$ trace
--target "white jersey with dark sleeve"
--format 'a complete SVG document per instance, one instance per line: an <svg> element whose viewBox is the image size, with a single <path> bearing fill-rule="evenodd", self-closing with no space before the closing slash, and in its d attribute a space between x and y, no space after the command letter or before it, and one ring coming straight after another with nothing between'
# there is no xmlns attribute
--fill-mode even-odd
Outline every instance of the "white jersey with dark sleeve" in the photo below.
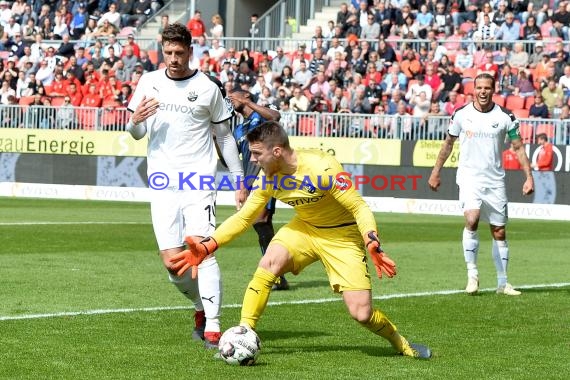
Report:
<svg viewBox="0 0 570 380"><path fill-rule="evenodd" d="M231 111L227 105L218 86L205 75L199 71L194 71L189 77L181 79L171 79L166 74L166 70L162 69L145 74L141 77L128 107L132 113L142 101L143 96L155 98L159 101L159 108L156 114L148 118L145 122L149 134L148 153L148 174L162 172L168 175L171 180L178 177L179 173L186 173L195 172L197 175L214 176L216 172L217 157L213 139L212 124L221 123L230 119L232 115Z"/></svg>
<svg viewBox="0 0 570 380"><path fill-rule="evenodd" d="M455 111L451 118L448 130L449 135L459 138L460 150L456 182L460 186L465 185L483 188L488 187L490 188L504 186L504 178L505 174L502 164L502 153L507 134L512 137L518 135L519 122L512 112L495 104L493 108L487 112L478 111L471 102Z"/></svg>

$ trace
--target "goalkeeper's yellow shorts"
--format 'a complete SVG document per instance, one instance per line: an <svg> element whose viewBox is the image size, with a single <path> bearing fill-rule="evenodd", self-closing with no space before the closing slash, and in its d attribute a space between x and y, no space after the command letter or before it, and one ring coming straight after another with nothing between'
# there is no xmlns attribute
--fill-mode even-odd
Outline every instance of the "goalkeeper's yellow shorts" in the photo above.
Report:
<svg viewBox="0 0 570 380"><path fill-rule="evenodd" d="M309 265L317 261L321 261L327 273L330 284L334 292L342 292L346 290L371 290L370 276L367 266L363 240L356 224L346 226L330 228L317 228L306 223L295 217L291 222L280 228L270 244L278 244L287 248L293 260L293 268L292 273L296 275Z"/></svg>

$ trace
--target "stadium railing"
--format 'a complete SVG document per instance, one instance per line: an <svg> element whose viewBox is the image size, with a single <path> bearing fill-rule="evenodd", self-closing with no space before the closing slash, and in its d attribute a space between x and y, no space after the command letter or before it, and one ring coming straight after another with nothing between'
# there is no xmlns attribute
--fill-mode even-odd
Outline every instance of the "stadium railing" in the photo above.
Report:
<svg viewBox="0 0 570 380"><path fill-rule="evenodd" d="M298 112L282 114L281 123L291 136L362 138L378 138L412 140L442 140L445 136L449 121L448 116L432 116L425 118L401 115L337 113ZM105 131L125 131L125 126L131 113L125 108L60 107L40 106L1 105L0 110L0 127L6 128L59 129ZM570 120L543 119L519 118L521 137L524 143L534 143L538 134L545 133L553 143L563 145L570 144ZM238 123L239 119L235 118L232 123Z"/></svg>

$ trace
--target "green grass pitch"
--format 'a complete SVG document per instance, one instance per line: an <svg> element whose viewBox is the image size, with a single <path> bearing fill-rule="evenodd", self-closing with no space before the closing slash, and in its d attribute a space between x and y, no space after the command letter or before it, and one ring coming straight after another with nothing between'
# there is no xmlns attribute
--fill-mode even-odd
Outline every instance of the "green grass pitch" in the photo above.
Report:
<svg viewBox="0 0 570 380"><path fill-rule="evenodd" d="M254 367L233 367L212 359L213 353L190 339L193 322L188 303L169 282L158 257L147 204L0 198L0 379L408 379L567 379L570 372L570 258L568 247L570 222L511 220L507 233L511 250L510 282L524 291L521 297L498 296L493 292L496 282L488 227L481 225L480 261L481 287L489 290L471 298L462 293L466 278L460 241L463 219L458 217L376 214L385 249L397 263L399 272L394 279L373 279L375 302L410 340L430 345L435 355L429 362L396 356L387 342L369 333L349 317L340 298L330 291L322 266L317 263L298 276L288 275L292 290L272 293L268 307L257 329L264 345L258 362ZM224 283L223 329L238 323L242 295L260 257L255 233L252 229L218 252ZM291 218L292 210L279 209L275 216L277 227ZM229 207L218 207L218 223L234 211Z"/></svg>

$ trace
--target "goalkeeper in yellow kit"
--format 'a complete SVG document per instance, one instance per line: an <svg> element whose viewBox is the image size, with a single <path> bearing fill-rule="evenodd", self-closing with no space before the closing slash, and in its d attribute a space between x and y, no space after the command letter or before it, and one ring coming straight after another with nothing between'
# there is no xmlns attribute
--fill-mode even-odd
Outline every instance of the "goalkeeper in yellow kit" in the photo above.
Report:
<svg viewBox="0 0 570 380"><path fill-rule="evenodd" d="M340 292L352 318L374 333L388 340L397 352L403 355L426 359L432 356L430 349L422 345L410 343L398 333L394 324L379 310L372 307L371 282L366 263L365 244L380 278L384 272L389 278L396 274L395 263L381 251L374 215L360 195L342 178L343 168L331 155L318 150L292 150L287 135L278 122L266 122L247 135L251 154L251 161L263 169L265 177L258 177L253 186L253 190L242 209L219 226L212 235L201 240L194 237L187 237L188 249L171 258L172 269L179 270L179 275L191 267L194 272L199 263L214 252L218 247L229 242L250 227L269 199L273 197L292 206L296 212L294 218L277 232L270 244L245 292L241 314L240 324L255 329L258 321L266 306L273 285L278 277L290 271L296 275L309 265L320 260L325 268L333 291Z"/></svg>

